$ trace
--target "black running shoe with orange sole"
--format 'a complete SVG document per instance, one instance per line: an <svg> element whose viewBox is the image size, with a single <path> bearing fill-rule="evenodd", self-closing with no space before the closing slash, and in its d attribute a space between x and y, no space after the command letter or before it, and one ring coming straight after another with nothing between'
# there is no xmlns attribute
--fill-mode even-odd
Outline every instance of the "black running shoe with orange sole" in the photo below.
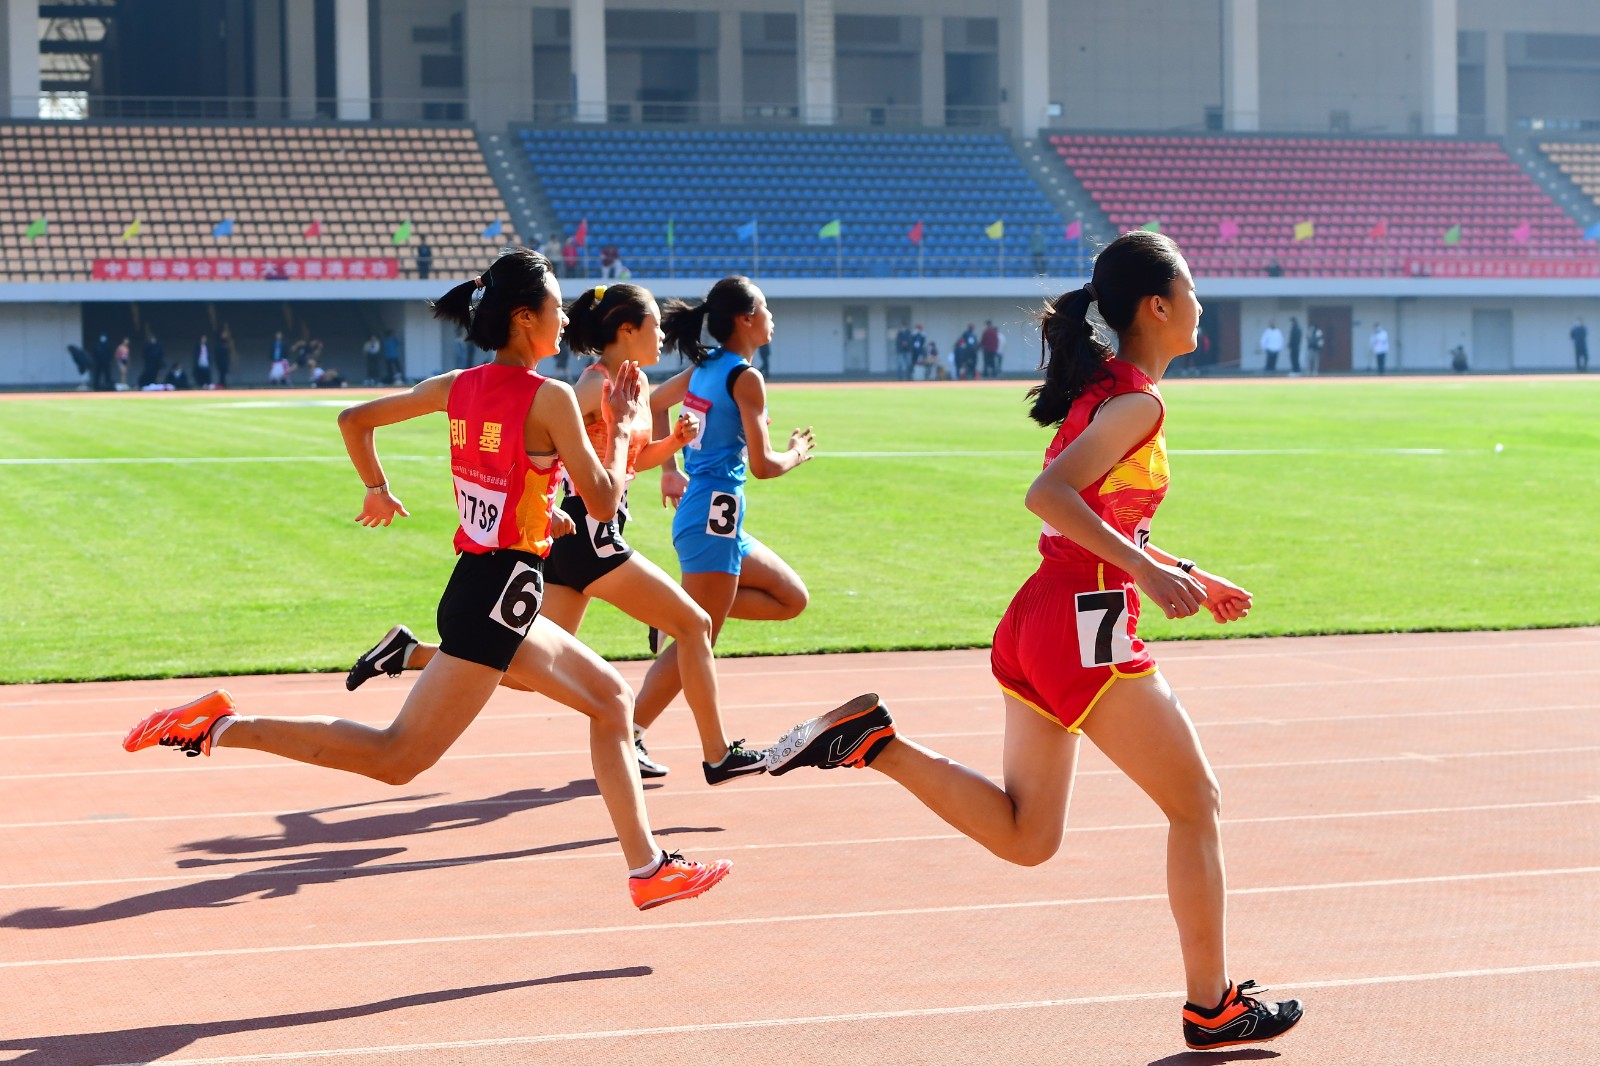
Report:
<svg viewBox="0 0 1600 1066"><path fill-rule="evenodd" d="M775 777L803 766L831 769L841 766L866 767L896 735L892 717L874 692L857 697L827 713L797 725L776 742L767 755L767 772Z"/></svg>
<svg viewBox="0 0 1600 1066"><path fill-rule="evenodd" d="M1186 1044L1190 1049L1207 1050L1271 1041L1282 1035L1299 1022L1302 1016L1301 1002L1295 999L1266 1003L1247 993L1253 990L1260 991L1252 980L1230 987L1219 1006L1211 1011L1187 1002L1182 1013L1182 1027Z"/></svg>

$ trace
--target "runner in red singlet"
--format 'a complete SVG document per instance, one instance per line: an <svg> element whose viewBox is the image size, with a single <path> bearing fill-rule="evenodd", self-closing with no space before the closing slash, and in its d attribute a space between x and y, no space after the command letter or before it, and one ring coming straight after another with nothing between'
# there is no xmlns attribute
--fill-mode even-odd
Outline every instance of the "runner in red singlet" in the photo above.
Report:
<svg viewBox="0 0 1600 1066"><path fill-rule="evenodd" d="M1150 544L1150 523L1168 485L1163 403L1157 386L1171 361L1194 350L1200 310L1188 266L1169 237L1137 230L1114 241L1096 259L1091 284L1056 299L1043 318L1045 382L1030 392L1034 420L1058 428L1025 503L1044 523L1039 570L1017 592L995 634L991 663L1006 704L1004 787L898 735L887 711L872 694L796 727L773 748L768 771L775 776L800 766L870 766L897 781L947 822L1006 860L1031 867L1051 858L1061 844L1082 732L1156 802L1168 819L1168 895L1179 933L1189 999L1182 1012L1182 1031L1189 1047L1208 1049L1275 1039L1299 1021L1302 1007L1296 999L1270 1004L1251 994L1254 982L1231 983L1225 952L1225 896L1219 789L1192 724L1136 634L1140 590L1171 619L1191 616L1203 608L1220 624L1244 617L1251 606L1250 593ZM1118 337L1116 353L1097 335L1087 316L1093 303Z"/></svg>
<svg viewBox="0 0 1600 1066"><path fill-rule="evenodd" d="M201 756L219 747L249 748L402 785L433 765L474 719L505 675L590 717L590 746L596 780L628 863L630 896L641 910L700 894L725 877L732 862L698 863L661 851L649 829L632 740L632 694L617 672L571 635L540 615L545 557L550 549L554 489L562 469L595 517L609 521L626 491L627 440L650 419L636 363L622 363L604 397L610 431L604 463L595 453L569 386L537 375L533 366L556 351L565 322L558 283L546 257L518 248L502 255L482 276L455 287L434 305L435 316L459 324L481 349L495 352L492 363L427 379L410 390L347 408L338 419L346 447L368 490L358 522L376 528L408 513L390 490L373 442L376 428L439 412L447 413L458 519L454 541L459 559L438 606L440 649L418 678L396 719L383 729L329 717L291 718L237 715L231 695L220 690L184 706L154 713L133 727L123 742L129 752L162 743Z"/></svg>

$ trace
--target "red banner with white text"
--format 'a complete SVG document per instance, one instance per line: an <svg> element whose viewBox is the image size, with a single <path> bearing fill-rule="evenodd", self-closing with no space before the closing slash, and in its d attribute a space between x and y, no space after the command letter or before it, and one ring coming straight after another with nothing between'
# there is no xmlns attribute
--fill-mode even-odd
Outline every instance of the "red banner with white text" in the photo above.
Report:
<svg viewBox="0 0 1600 1066"><path fill-rule="evenodd" d="M398 277L399 260L388 258L285 258L251 257L247 258L179 258L97 259L93 261L92 276L97 280L179 281L198 280L384 280Z"/></svg>

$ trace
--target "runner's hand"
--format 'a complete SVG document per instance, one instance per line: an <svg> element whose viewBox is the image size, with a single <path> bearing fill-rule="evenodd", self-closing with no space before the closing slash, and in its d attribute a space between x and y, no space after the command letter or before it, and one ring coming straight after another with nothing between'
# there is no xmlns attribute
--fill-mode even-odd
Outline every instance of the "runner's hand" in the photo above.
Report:
<svg viewBox="0 0 1600 1066"><path fill-rule="evenodd" d="M615 422L626 427L630 432L643 421L647 426L650 417L643 373L636 362L626 360L618 368L608 390L603 388L603 398Z"/></svg>
<svg viewBox="0 0 1600 1066"><path fill-rule="evenodd" d="M576 533L576 525L571 516L563 509L559 507L554 507L549 511L550 521L550 533L553 539Z"/></svg>
<svg viewBox="0 0 1600 1066"><path fill-rule="evenodd" d="M683 473L674 466L668 465L662 467L661 482L662 506L676 510L688 486L688 480Z"/></svg>
<svg viewBox="0 0 1600 1066"><path fill-rule="evenodd" d="M811 458L815 443L812 427L807 426L803 429L797 429L792 432L789 444L789 449L797 453L800 462L805 462Z"/></svg>
<svg viewBox="0 0 1600 1066"><path fill-rule="evenodd" d="M365 497L362 511L354 520L367 527L388 526L396 515L410 517L400 500L391 493L386 490L382 492L368 492Z"/></svg>
<svg viewBox="0 0 1600 1066"><path fill-rule="evenodd" d="M1206 587L1198 580L1174 566L1167 566L1150 559L1144 573L1136 576L1137 583L1147 598L1169 618L1187 618L1198 612L1206 598Z"/></svg>
<svg viewBox="0 0 1600 1066"><path fill-rule="evenodd" d="M699 431L699 419L692 411L682 410L674 424L671 437L679 448L685 447L694 440Z"/></svg>
<svg viewBox="0 0 1600 1066"><path fill-rule="evenodd" d="M1209 574L1197 574L1207 592L1202 605L1209 610L1218 624L1239 620L1247 616L1253 602L1252 594L1225 579Z"/></svg>

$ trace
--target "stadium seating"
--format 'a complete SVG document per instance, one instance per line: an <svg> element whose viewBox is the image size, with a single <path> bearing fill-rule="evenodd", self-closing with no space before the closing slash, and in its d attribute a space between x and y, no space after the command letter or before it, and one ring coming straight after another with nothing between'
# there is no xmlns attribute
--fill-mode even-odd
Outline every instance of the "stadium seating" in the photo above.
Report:
<svg viewBox="0 0 1600 1066"><path fill-rule="evenodd" d="M1587 196L1600 206L1600 142L1558 143L1541 143L1540 150Z"/></svg>
<svg viewBox="0 0 1600 1066"><path fill-rule="evenodd" d="M1049 141L1114 224L1125 231L1154 221L1181 244L1196 274L1245 275L1280 270L1286 275L1384 276L1410 273L1416 265L1445 260L1592 259L1595 247L1583 243L1581 229L1510 158L1499 143L1461 140L1325 139L1271 137L1177 137L1052 135ZM1294 228L1305 221L1314 224L1314 237L1297 241ZM1446 234L1459 225L1459 241L1447 241Z"/></svg>
<svg viewBox="0 0 1600 1066"><path fill-rule="evenodd" d="M434 272L456 274L481 268L486 253L513 239L508 212L471 130L464 128L190 126L31 123L0 125L0 181L8 191L0 212L0 281L89 279L92 260L119 258L400 258L402 277L413 272L415 246L424 238L433 252ZM492 241L480 235L497 219L507 222L505 235ZM48 220L45 235L29 240L26 230L40 216ZM413 236L397 245L391 239L404 220L411 220ZM213 237L213 226L232 218L232 236ZM121 239L135 218L141 222L137 237ZM320 236L307 239L305 229L320 219Z"/></svg>
<svg viewBox="0 0 1600 1066"><path fill-rule="evenodd" d="M581 129L523 129L520 140L565 232L571 235L586 218L591 269L598 269L597 250L612 244L634 274L708 276L756 268L763 277L892 276L973 276L1034 273L1029 241L1036 225L1046 240L1048 268L1058 274L1076 270L1078 246L1065 240L1065 222L1000 135L921 132ZM818 238L819 228L836 219L841 221L841 238ZM923 222L921 254L907 233ZM985 231L1003 220L1003 240L992 240ZM742 239L737 230L755 220L754 236Z"/></svg>

